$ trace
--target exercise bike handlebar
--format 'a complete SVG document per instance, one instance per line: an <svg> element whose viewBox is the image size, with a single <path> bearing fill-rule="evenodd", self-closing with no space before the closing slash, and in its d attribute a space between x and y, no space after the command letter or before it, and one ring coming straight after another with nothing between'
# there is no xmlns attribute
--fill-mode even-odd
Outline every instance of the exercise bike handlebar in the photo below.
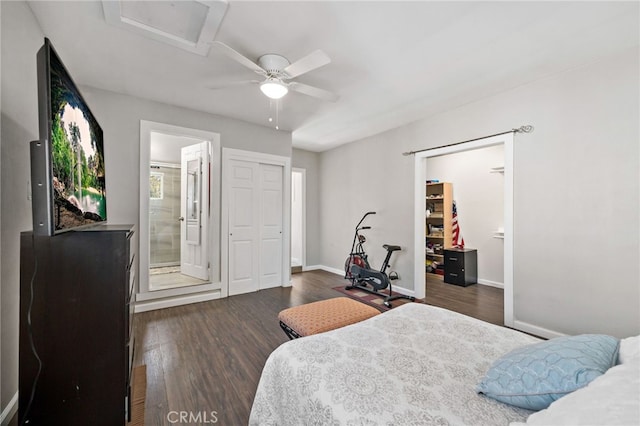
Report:
<svg viewBox="0 0 640 426"><path fill-rule="evenodd" d="M370 211L366 213L365 214L362 218L358 223L356 226L356 229L370 229L370 227L366 227L360 228L361 223L364 221L367 216L372 214L376 214L376 212L374 211Z"/></svg>

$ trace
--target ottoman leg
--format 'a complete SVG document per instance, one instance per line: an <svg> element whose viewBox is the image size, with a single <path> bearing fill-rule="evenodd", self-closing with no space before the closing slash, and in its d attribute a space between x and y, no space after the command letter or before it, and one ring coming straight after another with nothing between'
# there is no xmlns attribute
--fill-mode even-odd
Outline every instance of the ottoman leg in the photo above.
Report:
<svg viewBox="0 0 640 426"><path fill-rule="evenodd" d="M281 328L282 328L285 333L289 338L291 340L295 339L300 337L295 331L287 325L281 321L279 323Z"/></svg>

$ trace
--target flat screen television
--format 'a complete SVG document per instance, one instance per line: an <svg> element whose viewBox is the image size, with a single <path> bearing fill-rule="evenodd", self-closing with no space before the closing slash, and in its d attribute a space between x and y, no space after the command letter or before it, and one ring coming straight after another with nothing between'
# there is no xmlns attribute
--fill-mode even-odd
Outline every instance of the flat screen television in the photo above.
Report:
<svg viewBox="0 0 640 426"><path fill-rule="evenodd" d="M38 235L50 235L106 221L107 217L103 131L49 40L45 38L44 44L37 54L39 129L39 140L31 142L31 168L34 233Z"/></svg>

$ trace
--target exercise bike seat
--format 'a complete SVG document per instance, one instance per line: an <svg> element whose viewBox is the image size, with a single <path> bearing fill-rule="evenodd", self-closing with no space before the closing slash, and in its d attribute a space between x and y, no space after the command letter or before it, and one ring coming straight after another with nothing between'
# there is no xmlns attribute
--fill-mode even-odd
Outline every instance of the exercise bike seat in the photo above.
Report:
<svg viewBox="0 0 640 426"><path fill-rule="evenodd" d="M401 247L396 245L383 244L383 248L390 252L396 251L400 251L401 249Z"/></svg>

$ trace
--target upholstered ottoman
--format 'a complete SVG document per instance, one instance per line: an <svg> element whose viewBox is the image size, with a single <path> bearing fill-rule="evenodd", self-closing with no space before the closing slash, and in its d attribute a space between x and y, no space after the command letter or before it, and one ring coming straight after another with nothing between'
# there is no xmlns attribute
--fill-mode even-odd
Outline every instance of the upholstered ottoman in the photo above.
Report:
<svg viewBox="0 0 640 426"><path fill-rule="evenodd" d="M281 327L290 339L321 333L365 320L379 314L381 312L375 308L349 298L343 297L340 297L331 299L310 303L286 309L279 313L278 317Z"/></svg>

